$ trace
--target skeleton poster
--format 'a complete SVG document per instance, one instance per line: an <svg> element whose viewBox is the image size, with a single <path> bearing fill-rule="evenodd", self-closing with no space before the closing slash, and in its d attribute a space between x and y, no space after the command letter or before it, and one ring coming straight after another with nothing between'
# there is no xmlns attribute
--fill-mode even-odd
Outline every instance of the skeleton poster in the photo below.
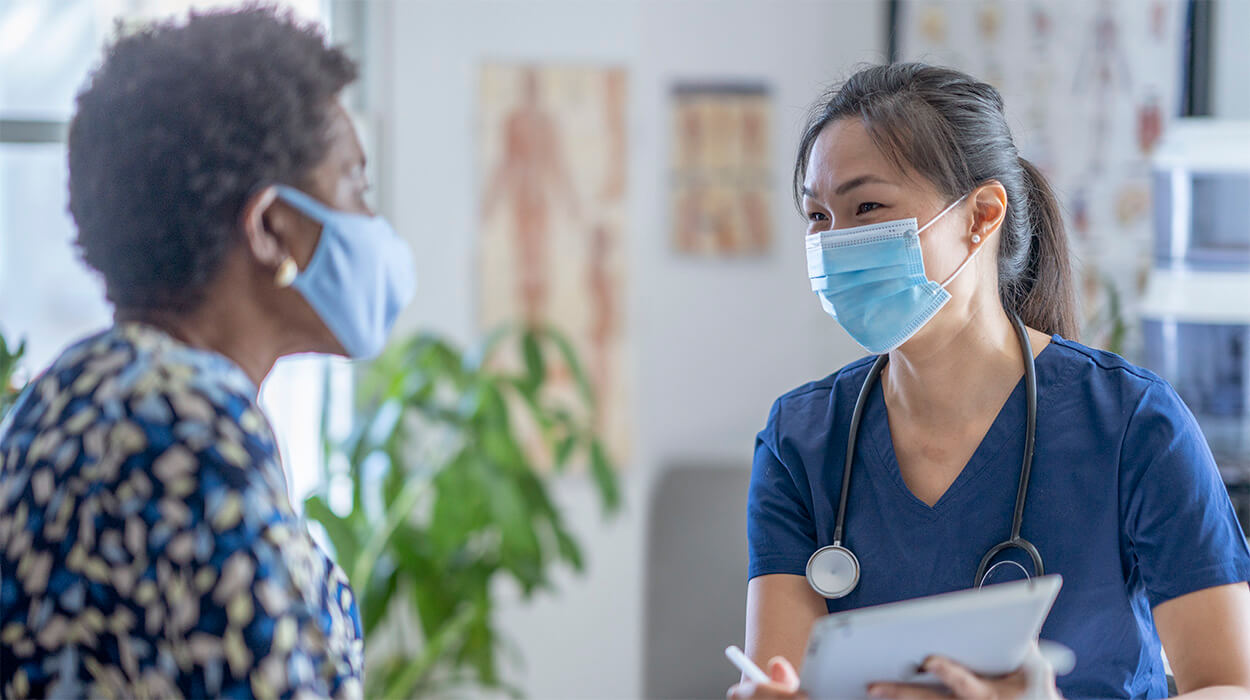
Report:
<svg viewBox="0 0 1250 700"><path fill-rule="evenodd" d="M626 74L623 69L550 65L487 64L480 70L478 120L480 216L478 270L478 312L481 329L488 330L509 322L546 323L571 340L593 384L599 405L598 427L617 463L624 461L629 441L623 297L625 288L623 250L626 215ZM551 356L557 391L575 397L573 377Z"/></svg>

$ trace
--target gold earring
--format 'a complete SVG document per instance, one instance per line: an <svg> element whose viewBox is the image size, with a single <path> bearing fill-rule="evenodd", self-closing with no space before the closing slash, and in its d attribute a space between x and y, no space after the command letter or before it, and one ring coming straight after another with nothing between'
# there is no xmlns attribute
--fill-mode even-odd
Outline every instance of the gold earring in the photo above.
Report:
<svg viewBox="0 0 1250 700"><path fill-rule="evenodd" d="M276 271L274 280L277 287L282 288L286 288L291 286L295 280L299 271L296 263L292 257L288 256L281 262Z"/></svg>

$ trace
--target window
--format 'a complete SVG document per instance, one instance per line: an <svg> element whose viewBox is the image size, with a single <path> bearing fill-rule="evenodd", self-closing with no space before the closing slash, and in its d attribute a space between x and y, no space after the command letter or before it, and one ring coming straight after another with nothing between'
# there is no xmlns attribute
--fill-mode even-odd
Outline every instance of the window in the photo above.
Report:
<svg viewBox="0 0 1250 700"><path fill-rule="evenodd" d="M237 2L172 0L9 0L0 11L0 170L0 329L11 339L26 338L29 346L24 369L33 374L51 362L67 343L111 324L111 309L104 300L102 282L81 263L73 245L74 227L67 210L67 170L64 138L75 95L118 18L127 23ZM350 423L352 371L348 362L309 356L282 360L262 387L261 403L273 425L289 475L292 498L298 509L305 494L317 487L326 474L322 448L323 411L337 435ZM329 3L323 0L285 0L301 16L328 22L331 16Z"/></svg>

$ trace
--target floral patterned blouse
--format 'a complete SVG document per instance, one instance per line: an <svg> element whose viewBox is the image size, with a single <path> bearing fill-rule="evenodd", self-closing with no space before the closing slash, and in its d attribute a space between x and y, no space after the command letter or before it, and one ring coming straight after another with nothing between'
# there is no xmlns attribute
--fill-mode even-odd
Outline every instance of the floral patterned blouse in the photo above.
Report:
<svg viewBox="0 0 1250 700"><path fill-rule="evenodd" d="M24 394L0 427L0 697L61 697L165 698L176 697L360 697L362 690L362 637L356 600L341 570L315 545L291 507L273 435L255 400L256 388L241 369L222 356L188 347L148 325L122 324L70 347Z"/></svg>

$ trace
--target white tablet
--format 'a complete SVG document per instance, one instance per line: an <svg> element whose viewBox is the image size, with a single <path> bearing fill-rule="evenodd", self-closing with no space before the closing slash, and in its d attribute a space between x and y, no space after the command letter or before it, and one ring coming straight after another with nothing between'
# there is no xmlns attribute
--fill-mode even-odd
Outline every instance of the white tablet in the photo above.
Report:
<svg viewBox="0 0 1250 700"><path fill-rule="evenodd" d="M814 623L801 672L801 687L813 699L867 698L866 687L873 682L934 682L935 678L918 670L924 659L933 654L943 655L983 675L1002 675L1019 669L1037 637L1063 582L1059 575L1048 576L875 606L828 615Z"/></svg>

